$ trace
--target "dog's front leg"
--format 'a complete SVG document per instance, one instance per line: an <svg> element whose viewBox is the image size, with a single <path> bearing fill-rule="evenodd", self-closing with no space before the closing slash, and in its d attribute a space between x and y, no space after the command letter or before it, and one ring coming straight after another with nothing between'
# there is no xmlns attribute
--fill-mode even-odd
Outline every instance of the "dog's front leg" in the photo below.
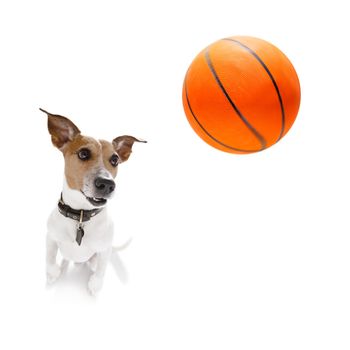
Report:
<svg viewBox="0 0 350 350"><path fill-rule="evenodd" d="M96 253L96 262L97 262L95 271L91 276L88 283L88 288L89 292L93 295L96 295L98 291L102 288L103 280L108 261L109 261L111 253L111 249L102 252Z"/></svg>
<svg viewBox="0 0 350 350"><path fill-rule="evenodd" d="M61 273L61 269L59 265L57 264L56 259L58 248L57 243L48 235L47 234L46 245L46 266L47 282L50 284L54 283L57 280Z"/></svg>

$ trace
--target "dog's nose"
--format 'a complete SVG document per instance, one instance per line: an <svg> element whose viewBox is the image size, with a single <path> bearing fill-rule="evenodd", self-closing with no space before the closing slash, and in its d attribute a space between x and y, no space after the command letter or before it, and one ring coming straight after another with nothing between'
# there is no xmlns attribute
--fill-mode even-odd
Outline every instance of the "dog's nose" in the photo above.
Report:
<svg viewBox="0 0 350 350"><path fill-rule="evenodd" d="M102 196L108 195L114 191L115 187L115 182L112 180L107 178L101 177L97 177L95 180L95 186L98 191L99 194L104 195Z"/></svg>

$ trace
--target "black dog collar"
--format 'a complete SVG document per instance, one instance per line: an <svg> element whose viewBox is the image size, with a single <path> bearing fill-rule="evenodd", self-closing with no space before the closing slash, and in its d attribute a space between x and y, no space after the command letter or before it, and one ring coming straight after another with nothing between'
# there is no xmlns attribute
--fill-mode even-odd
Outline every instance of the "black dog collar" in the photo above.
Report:
<svg viewBox="0 0 350 350"><path fill-rule="evenodd" d="M103 210L103 208L88 210L77 210L72 208L64 203L61 193L61 197L58 203L58 209L60 213L64 216L72 219L78 221L77 232L76 240L79 246L80 244L81 246L81 242L84 235L84 232L82 223L88 221L93 217L95 216Z"/></svg>

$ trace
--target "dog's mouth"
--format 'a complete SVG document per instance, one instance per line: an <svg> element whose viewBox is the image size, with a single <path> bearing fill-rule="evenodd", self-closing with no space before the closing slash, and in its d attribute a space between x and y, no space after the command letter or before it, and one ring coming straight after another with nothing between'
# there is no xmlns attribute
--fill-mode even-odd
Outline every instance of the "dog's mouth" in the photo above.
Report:
<svg viewBox="0 0 350 350"><path fill-rule="evenodd" d="M87 199L92 205L97 206L101 206L106 204L107 202L107 200L103 198L87 197L86 197Z"/></svg>
<svg viewBox="0 0 350 350"><path fill-rule="evenodd" d="M84 192L81 191L85 197L92 205L97 207L105 205L107 203L107 199L103 198L91 197L86 196Z"/></svg>

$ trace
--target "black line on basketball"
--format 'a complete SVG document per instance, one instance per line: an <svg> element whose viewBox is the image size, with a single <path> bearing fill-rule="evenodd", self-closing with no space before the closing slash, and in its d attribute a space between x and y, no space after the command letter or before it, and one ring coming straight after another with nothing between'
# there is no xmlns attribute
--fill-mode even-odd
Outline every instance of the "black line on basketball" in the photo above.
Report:
<svg viewBox="0 0 350 350"><path fill-rule="evenodd" d="M285 126L285 112L283 103L281 95L277 84L272 74L266 65L262 60L252 49L235 39L227 38L226 38L222 40L224 40L234 42L243 48L256 58L258 61L262 66L269 76L273 84L277 94L281 110L282 118L282 124L280 134L276 142L278 142L282 137L284 132Z"/></svg>
<svg viewBox="0 0 350 350"><path fill-rule="evenodd" d="M240 118L244 123L247 127L254 135L259 141L261 145L261 150L265 149L266 147L266 141L264 137L253 127L243 115L236 105L234 103L227 92L218 76L216 71L213 65L209 55L209 49L207 48L205 52L205 57L208 65L217 83L227 99Z"/></svg>
<svg viewBox="0 0 350 350"><path fill-rule="evenodd" d="M193 111L189 100L187 86L187 75L186 73L185 82L185 88L186 100L190 111L194 119L200 127L205 133L208 136L213 140L219 144L229 149L240 152L245 153L249 153L258 152L261 150L251 150L239 149L228 145L215 138L214 136L209 133L199 121L197 117L195 115Z"/></svg>

